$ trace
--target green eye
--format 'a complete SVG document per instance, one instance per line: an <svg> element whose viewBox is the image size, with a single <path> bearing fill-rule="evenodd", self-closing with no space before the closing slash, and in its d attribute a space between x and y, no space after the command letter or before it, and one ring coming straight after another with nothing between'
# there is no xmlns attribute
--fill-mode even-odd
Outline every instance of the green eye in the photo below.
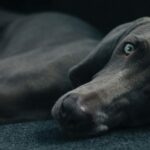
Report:
<svg viewBox="0 0 150 150"><path fill-rule="evenodd" d="M129 43L127 43L126 45L125 43L124 49L124 53L127 55L129 55L135 51L135 48L133 44Z"/></svg>

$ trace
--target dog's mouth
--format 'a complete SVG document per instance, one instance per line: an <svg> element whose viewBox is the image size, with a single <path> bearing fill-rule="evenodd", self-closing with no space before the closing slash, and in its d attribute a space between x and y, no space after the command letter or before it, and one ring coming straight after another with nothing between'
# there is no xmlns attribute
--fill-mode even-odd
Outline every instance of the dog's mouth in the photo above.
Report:
<svg viewBox="0 0 150 150"><path fill-rule="evenodd" d="M64 111L64 108L62 106L63 103L61 99L54 105L54 106L52 110L52 115L59 125L61 130L66 135L73 137L82 137L95 136L101 134L109 130L108 126L101 122L104 118L104 116L100 118L98 118L99 116L100 115L96 116L95 114L90 114L81 110L80 109L77 105L73 105L74 107L71 106L69 101L69 104L66 104L65 109ZM98 119L96 119L97 117ZM72 102L71 103L72 105Z"/></svg>
<svg viewBox="0 0 150 150"><path fill-rule="evenodd" d="M70 124L66 124L59 122L60 128L62 132L66 135L70 137L84 137L95 136L100 135L104 133L109 130L108 126L106 125L96 125L94 122L82 123L79 122L78 124L74 123Z"/></svg>
<svg viewBox="0 0 150 150"><path fill-rule="evenodd" d="M56 120L59 125L61 130L66 134L70 136L80 136L87 135L93 132L94 128L95 128L95 124L93 120L92 121L92 117L90 120L86 120L86 117L78 116L77 117L73 116L72 115L70 112L69 116L66 116L63 114L61 109L58 110L60 111L56 113L58 114L53 115L54 119Z"/></svg>

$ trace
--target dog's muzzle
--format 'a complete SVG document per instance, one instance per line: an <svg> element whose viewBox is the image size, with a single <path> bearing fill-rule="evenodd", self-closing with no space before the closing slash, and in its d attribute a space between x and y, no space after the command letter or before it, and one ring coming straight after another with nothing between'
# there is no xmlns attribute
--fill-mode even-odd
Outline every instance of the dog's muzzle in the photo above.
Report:
<svg viewBox="0 0 150 150"><path fill-rule="evenodd" d="M78 95L80 94L70 93L72 94L68 94L59 99L57 105L56 103L52 110L52 115L59 123L63 129L72 132L81 132L79 131L86 132L92 130L93 126L94 128L94 123L92 117L92 115L86 111L85 111L84 107L80 104L80 101L82 101L82 96Z"/></svg>

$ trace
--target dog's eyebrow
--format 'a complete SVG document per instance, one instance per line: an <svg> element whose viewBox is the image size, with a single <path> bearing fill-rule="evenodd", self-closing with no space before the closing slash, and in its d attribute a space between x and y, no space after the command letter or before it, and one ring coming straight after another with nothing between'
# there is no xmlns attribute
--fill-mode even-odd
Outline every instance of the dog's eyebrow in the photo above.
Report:
<svg viewBox="0 0 150 150"><path fill-rule="evenodd" d="M116 43L119 43L121 41L132 32L132 31L140 26L150 23L150 22L149 18L148 20L147 17L143 17L145 18L141 18L137 20L126 30L118 40ZM117 47L117 44L116 45ZM116 48L116 47L115 46L115 48Z"/></svg>
<svg viewBox="0 0 150 150"><path fill-rule="evenodd" d="M134 43L132 44L136 43L135 44L138 42L143 42L147 40L144 38L145 37L134 33L132 33L128 35L124 40L125 43Z"/></svg>

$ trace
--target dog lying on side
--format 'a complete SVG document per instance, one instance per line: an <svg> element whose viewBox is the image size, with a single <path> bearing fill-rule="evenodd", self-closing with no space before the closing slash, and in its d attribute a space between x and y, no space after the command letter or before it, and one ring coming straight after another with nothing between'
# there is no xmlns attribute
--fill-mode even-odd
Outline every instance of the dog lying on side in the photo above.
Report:
<svg viewBox="0 0 150 150"><path fill-rule="evenodd" d="M150 35L149 31L150 27L150 19L147 17L138 19L132 22L118 26L102 39L101 33L89 25L78 19L70 16L54 13L47 13L27 15L19 15L1 11L0 14L0 92L0 123L4 123L37 119L45 119L49 117L51 108L52 108L52 115L59 123L64 130L72 134L89 135L97 134L119 126L136 126L148 124L150 121L149 116L150 112L149 91L149 74L150 70L149 66L150 60ZM72 90L72 85L77 88ZM56 102L53 108L51 106Z"/></svg>

